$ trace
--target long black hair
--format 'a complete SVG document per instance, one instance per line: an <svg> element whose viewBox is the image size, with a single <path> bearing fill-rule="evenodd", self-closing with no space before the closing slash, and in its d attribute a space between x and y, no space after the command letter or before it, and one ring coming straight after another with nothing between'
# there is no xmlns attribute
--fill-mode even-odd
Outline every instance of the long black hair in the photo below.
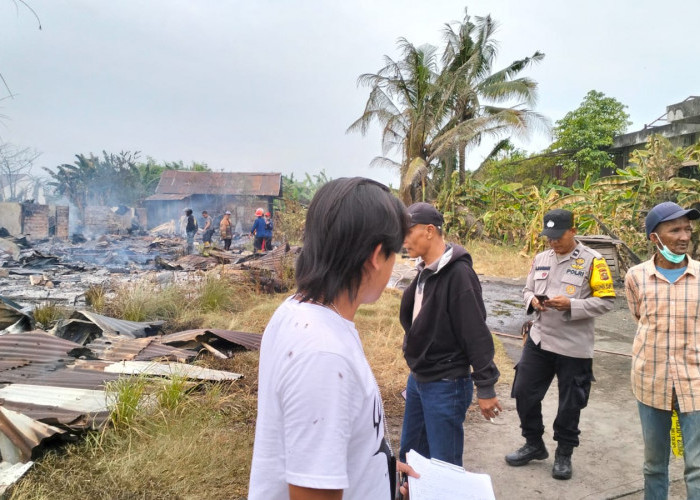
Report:
<svg viewBox="0 0 700 500"><path fill-rule="evenodd" d="M297 296L303 301L314 301L330 304L341 293L347 293L351 301L356 298L363 276L365 263L379 243L386 258L401 250L408 225L406 210L402 202L392 195L386 186L370 179L359 177L337 179L327 183L320 188L312 200L307 214L304 236L304 244L296 265Z"/></svg>

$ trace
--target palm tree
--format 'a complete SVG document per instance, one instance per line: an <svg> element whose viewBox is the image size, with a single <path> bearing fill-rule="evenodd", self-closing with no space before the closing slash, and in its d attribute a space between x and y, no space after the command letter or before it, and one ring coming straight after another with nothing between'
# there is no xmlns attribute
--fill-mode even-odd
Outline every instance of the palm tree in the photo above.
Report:
<svg viewBox="0 0 700 500"><path fill-rule="evenodd" d="M435 46L425 45L417 48L402 37L398 42L402 58L396 61L385 55L386 66L377 73L360 75L357 84L371 87L364 114L347 129L365 134L375 119L382 127L382 143L383 155L400 150L402 158L400 163L384 156L375 158L371 165L398 166L400 174L400 192L404 202L409 203L417 198L420 189L424 198L427 177L440 165L446 183L450 181L451 172L456 165L460 172L460 181L464 183L467 147L479 144L483 137L525 132L533 123L545 123L544 118L521 106L534 104L537 84L531 79L514 77L533 62L541 60L545 55L537 52L531 57L514 62L494 74L491 70L496 53L496 43L492 37L496 26L489 16L477 19L475 24L465 12L464 22L455 27L448 24L445 30L446 45L440 66ZM523 102L511 107L500 106L517 98Z"/></svg>
<svg viewBox="0 0 700 500"><path fill-rule="evenodd" d="M385 55L385 66L375 74L363 74L358 79L358 85L367 86L371 89L363 114L348 128L347 132L360 131L364 136L375 119L382 127L382 151L385 156L372 159L372 165L398 167L401 178L401 190L404 201L410 203L412 196L407 190L408 184L404 181L419 176L424 180L427 173L428 146L440 124L444 119L447 110L440 110L440 104L435 85L438 77L437 49L429 44L417 48L402 37L398 42L402 57L398 62ZM403 158L400 164L385 155L399 150Z"/></svg>
<svg viewBox="0 0 700 500"><path fill-rule="evenodd" d="M480 144L482 139L489 136L499 138L507 134L524 134L534 126L547 126L547 119L523 106L533 107L536 101L537 84L533 79L516 76L530 65L543 59L544 53L536 52L530 57L515 61L497 72L491 72L497 53L497 42L492 38L498 26L491 16L477 17L473 23L466 9L462 23L446 24L443 33L445 48L442 58L444 69L440 76L439 85L449 103L451 116L438 133L433 143L433 154L437 156L456 152L460 179L464 181L466 170L466 152L468 147ZM513 101L518 102L513 106L502 106Z"/></svg>

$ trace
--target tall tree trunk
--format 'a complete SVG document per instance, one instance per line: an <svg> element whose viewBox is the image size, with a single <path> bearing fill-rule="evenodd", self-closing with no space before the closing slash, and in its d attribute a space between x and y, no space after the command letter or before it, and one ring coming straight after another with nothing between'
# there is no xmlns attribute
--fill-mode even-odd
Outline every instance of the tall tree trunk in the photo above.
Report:
<svg viewBox="0 0 700 500"><path fill-rule="evenodd" d="M459 174L460 185L464 184L466 175L466 145L464 145L459 147L459 156L458 160Z"/></svg>

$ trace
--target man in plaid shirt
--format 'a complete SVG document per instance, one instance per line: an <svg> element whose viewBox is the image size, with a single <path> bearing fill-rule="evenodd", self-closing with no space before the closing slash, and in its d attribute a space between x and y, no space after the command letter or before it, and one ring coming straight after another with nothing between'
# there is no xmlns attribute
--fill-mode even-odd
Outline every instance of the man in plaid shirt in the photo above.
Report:
<svg viewBox="0 0 700 500"><path fill-rule="evenodd" d="M655 206L648 214L645 222L647 238L656 246L657 251L649 260L631 268L625 277L625 288L628 305L638 324L634 340L631 376L633 391L637 399L645 447L644 471L645 499L667 499L669 480L670 431L673 408L677 411L684 443L685 475L687 499L700 499L700 263L687 255L692 233L691 221L700 218L700 212L694 209L685 210L675 203L665 202Z"/></svg>

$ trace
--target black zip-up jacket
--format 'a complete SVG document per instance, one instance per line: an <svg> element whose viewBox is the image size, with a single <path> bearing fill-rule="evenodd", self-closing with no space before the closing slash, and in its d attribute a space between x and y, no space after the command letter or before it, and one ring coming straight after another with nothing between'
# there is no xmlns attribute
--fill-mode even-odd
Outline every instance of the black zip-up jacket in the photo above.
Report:
<svg viewBox="0 0 700 500"><path fill-rule="evenodd" d="M494 346L490 331L486 325L486 310L483 302L481 286L477 276L472 267L472 258L463 247L453 244L450 261L438 267L437 271L425 270L423 263L419 265L419 273L408 288L404 292L400 308L400 321L405 331L403 346L404 356L417 382L429 382L468 376L472 367L472 378L477 389L477 398L488 399L496 396L494 386L500 374L493 360ZM419 280L424 282L422 305L418 316L412 321L415 293Z"/></svg>

